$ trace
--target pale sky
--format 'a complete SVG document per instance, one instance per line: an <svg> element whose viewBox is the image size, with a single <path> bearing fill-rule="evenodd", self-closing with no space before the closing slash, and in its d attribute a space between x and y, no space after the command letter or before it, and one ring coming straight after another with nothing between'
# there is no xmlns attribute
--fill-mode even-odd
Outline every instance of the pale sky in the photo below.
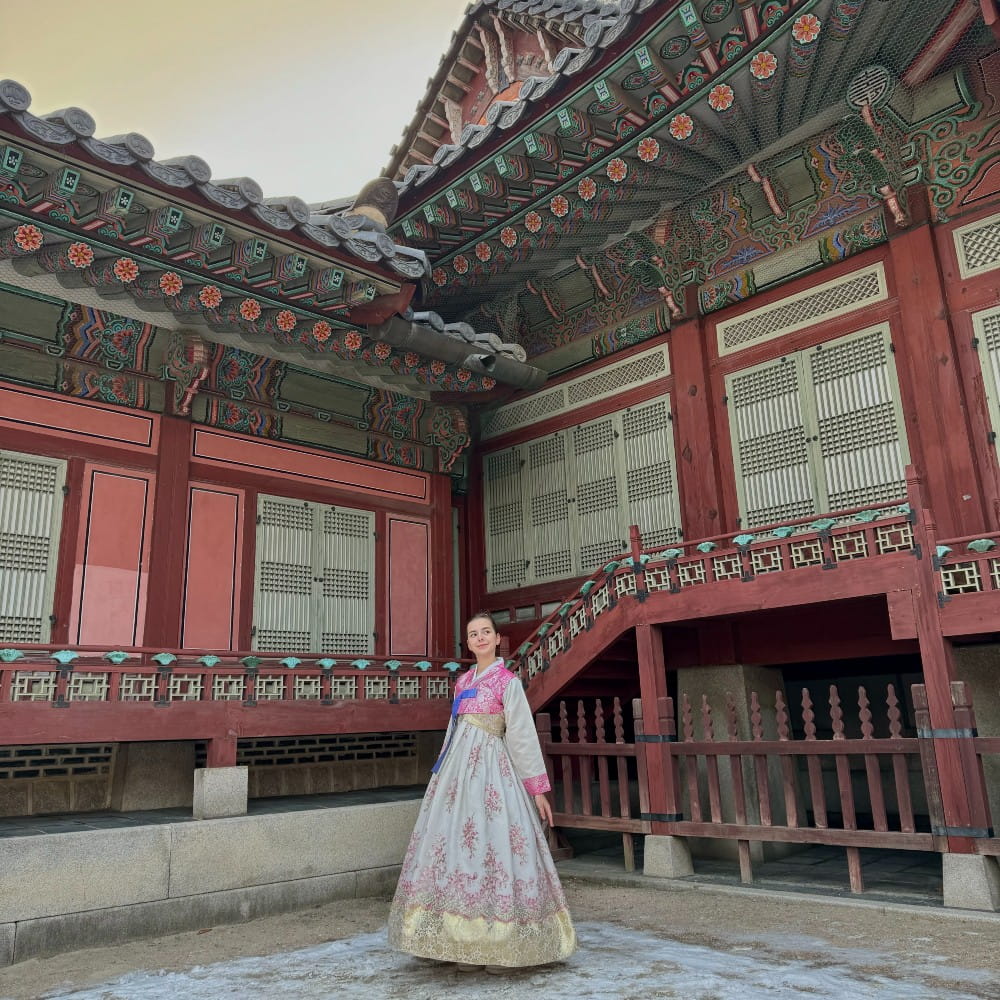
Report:
<svg viewBox="0 0 1000 1000"><path fill-rule="evenodd" d="M98 137L136 131L152 141L158 159L194 153L208 162L216 179L250 176L260 183L266 196L296 195L312 203L355 193L385 166L465 12L469 0L174 0L170 4L148 0L36 0L22 10L20 31L9 25L0 38L0 77L19 81L32 93L31 111L39 115L70 106L80 107L95 117Z"/></svg>

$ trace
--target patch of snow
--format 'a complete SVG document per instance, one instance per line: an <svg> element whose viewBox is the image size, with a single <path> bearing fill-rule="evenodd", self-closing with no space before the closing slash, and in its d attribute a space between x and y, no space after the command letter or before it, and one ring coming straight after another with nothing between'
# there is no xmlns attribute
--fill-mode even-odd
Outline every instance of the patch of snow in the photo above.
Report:
<svg viewBox="0 0 1000 1000"><path fill-rule="evenodd" d="M584 922L577 925L581 949L564 965L516 970L497 977L482 971L461 974L454 966L426 962L389 950L384 932L360 935L296 951L227 961L178 972L136 972L93 988L47 995L48 1000L205 1000L294 997L298 1000L370 1000L374 995L387 1000L439 1000L443 997L475 997L479 1000L511 1000L533 987L547 1000L644 1000L651 997L699 1000L814 1000L818 997L840 997L855 1000L982 1000L983 995L947 989L917 971L890 964L893 976L871 970L872 952L832 949L817 940L797 958L788 959L789 939L779 942L783 956L757 949L753 955L735 954L736 949L713 948L682 943L606 923ZM956 969L967 982L973 974Z"/></svg>

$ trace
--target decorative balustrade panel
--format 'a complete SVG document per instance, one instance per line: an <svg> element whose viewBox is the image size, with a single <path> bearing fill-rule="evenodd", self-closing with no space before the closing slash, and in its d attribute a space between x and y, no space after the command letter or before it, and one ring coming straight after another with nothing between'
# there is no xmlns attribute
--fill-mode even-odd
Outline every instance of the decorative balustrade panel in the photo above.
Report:
<svg viewBox="0 0 1000 1000"><path fill-rule="evenodd" d="M18 648L0 647L0 747L35 741L40 708L67 710L51 723L64 741L223 738L234 710L244 713L241 732L259 734L338 732L397 730L403 724L416 728L443 728L461 662L453 660L400 660L372 656L362 659L227 653L198 654L179 650L163 651L135 648L108 651L82 647L26 646ZM316 714L324 707L354 705L357 711Z"/></svg>
<svg viewBox="0 0 1000 1000"><path fill-rule="evenodd" d="M942 540L936 545L935 565L939 572L941 585L941 597L944 601L962 595L1000 591L1000 533L990 533L982 536Z"/></svg>

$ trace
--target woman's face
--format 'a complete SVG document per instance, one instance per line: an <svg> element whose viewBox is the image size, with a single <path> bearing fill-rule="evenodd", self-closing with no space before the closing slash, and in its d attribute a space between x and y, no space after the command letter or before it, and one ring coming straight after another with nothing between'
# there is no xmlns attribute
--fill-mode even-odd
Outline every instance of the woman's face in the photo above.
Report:
<svg viewBox="0 0 1000 1000"><path fill-rule="evenodd" d="M474 618L467 624L467 642L470 650L474 655L487 654L491 655L495 652L499 642L499 637L489 620L484 618Z"/></svg>

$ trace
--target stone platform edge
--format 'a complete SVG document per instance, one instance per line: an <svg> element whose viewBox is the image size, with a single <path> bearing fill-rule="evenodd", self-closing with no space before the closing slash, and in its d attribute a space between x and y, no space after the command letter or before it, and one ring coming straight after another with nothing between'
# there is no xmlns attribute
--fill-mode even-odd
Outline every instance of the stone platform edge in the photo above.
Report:
<svg viewBox="0 0 1000 1000"><path fill-rule="evenodd" d="M420 805L419 799L130 828L8 838L0 846L5 863L0 866L0 967L68 951L247 920L345 898L391 895Z"/></svg>

